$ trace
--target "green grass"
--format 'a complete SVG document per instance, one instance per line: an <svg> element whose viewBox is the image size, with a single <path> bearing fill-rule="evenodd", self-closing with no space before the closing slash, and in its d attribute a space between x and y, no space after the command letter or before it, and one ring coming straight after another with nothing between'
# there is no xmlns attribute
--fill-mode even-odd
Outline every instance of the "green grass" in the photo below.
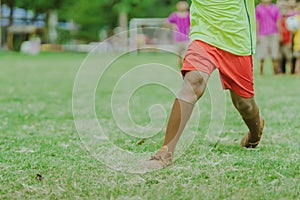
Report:
<svg viewBox="0 0 300 200"><path fill-rule="evenodd" d="M199 103L201 118L194 141L172 166L162 170L141 174L134 174L111 169L95 158L78 133L75 126L72 111L72 94L75 78L81 64L86 55L67 53L43 53L37 56L30 56L14 53L0 52L0 107L0 199L300 199L300 127L299 123L300 115L300 76L285 75L274 77L267 66L265 77L258 77L255 68L255 80L256 100L266 121L266 126L262 142L257 150L245 150L239 147L239 142L247 130L238 114L231 104L228 93L226 93L226 116L222 134L213 144L203 143L203 134L207 130L211 115L210 95L207 91ZM96 115L107 136L113 144L134 153L153 152L161 145L164 133L161 129L156 136L150 138L141 146L136 145L138 138L124 134L114 122L111 107L111 95L115 85L122 75L134 66L151 62L163 63L172 66L176 71L176 58L171 55L159 55L152 53L137 55L126 55L113 62L99 82L95 92ZM156 103L161 104L168 115L174 96L168 89L152 83L136 90L130 99L126 99L128 90L124 85L118 92L117 100L128 100L132 119L136 124L144 126L152 122L148 113L149 107ZM126 117L121 102L117 110L128 129L134 125L126 121ZM103 56L91 62L99 66L99 70L103 69ZM203 145L210 145L213 149L205 154L201 152ZM155 123L165 122L164 114L158 111L159 118ZM166 79L173 77L161 76ZM41 181L37 174L42 176ZM90 121L90 116L85 117ZM143 78L144 74L138 74ZM180 82L174 84L179 86Z"/></svg>

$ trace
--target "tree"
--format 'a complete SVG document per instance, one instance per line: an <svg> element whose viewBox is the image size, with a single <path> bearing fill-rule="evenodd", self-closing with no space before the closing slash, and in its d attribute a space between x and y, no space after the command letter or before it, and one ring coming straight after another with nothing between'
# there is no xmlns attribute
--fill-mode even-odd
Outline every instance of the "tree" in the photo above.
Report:
<svg viewBox="0 0 300 200"><path fill-rule="evenodd" d="M76 38L88 41L93 41L98 40L98 34L100 29L104 27L110 28L111 26L115 26L115 20L116 16L112 9L114 1L106 0L92 0L88 1L84 0L78 0L71 4L68 8L66 14L66 18L72 19L76 23L80 25L80 30L76 33Z"/></svg>
<svg viewBox="0 0 300 200"><path fill-rule="evenodd" d="M12 8L14 8L16 3L15 0L2 0L1 2L0 0L1 4L0 6L2 7L2 4L6 4L10 9L11 13L10 11L9 20L8 26L10 26L12 24L13 20L13 13L14 9Z"/></svg>
<svg viewBox="0 0 300 200"><path fill-rule="evenodd" d="M59 11L72 2L71 0L40 0L36 1L28 0L15 0L16 2L16 6L23 8L27 10L32 10L34 13L33 21L34 19L35 21L39 14L46 14L46 18L47 18L50 11L53 10L57 10Z"/></svg>
<svg viewBox="0 0 300 200"><path fill-rule="evenodd" d="M66 17L65 13L67 9L67 7L74 1L70 0L40 0L36 1L28 0L2 0L0 5L5 4L11 9L9 20L10 18L10 22L9 25L13 24L12 23L13 12L15 7L24 8L22 9L34 11L32 12L34 13L33 22L37 18L39 14L49 14L50 9L51 10L58 10L58 11L61 16L60 20L61 19L66 19Z"/></svg>
<svg viewBox="0 0 300 200"><path fill-rule="evenodd" d="M81 28L77 35L78 38L84 39L88 41L93 41L98 40L98 31L103 28L110 29L120 25L119 22L124 21L128 21L125 19L130 19L134 17L166 17L175 9L175 5L177 2L177 0L142 0L144 1L136 0L92 0L88 1L84 0L78 0L69 7L68 12L68 18L73 19L76 23L80 24Z"/></svg>

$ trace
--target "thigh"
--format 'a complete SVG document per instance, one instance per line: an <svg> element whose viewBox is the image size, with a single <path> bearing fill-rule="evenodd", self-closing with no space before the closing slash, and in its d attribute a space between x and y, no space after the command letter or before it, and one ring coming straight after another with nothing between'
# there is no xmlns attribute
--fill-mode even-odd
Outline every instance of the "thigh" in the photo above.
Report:
<svg viewBox="0 0 300 200"><path fill-rule="evenodd" d="M221 80L223 84L223 88L232 90L240 96L247 98L254 96L253 70L253 61L251 55L247 56L241 56L235 55L225 51L221 50L216 58L217 67L219 70Z"/></svg>
<svg viewBox="0 0 300 200"><path fill-rule="evenodd" d="M185 54L183 65L181 71L182 75L185 76L185 73L189 71L200 71L210 75L215 69L215 65L210 55L210 52L217 48L215 47L207 44L201 41L197 40L191 42Z"/></svg>

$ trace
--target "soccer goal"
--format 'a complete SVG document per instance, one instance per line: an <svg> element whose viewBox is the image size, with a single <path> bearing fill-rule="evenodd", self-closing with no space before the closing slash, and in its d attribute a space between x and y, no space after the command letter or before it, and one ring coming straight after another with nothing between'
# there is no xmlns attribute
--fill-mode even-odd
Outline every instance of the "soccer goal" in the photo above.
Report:
<svg viewBox="0 0 300 200"><path fill-rule="evenodd" d="M131 51L173 51L177 48L174 44L173 37L174 32L167 24L167 18L134 18L130 20L129 27L130 28L129 33L129 47Z"/></svg>

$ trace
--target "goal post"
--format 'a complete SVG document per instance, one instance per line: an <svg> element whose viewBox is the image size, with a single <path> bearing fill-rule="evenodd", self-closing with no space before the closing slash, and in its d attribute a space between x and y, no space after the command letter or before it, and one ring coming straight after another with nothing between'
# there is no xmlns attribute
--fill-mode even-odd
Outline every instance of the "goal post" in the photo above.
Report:
<svg viewBox="0 0 300 200"><path fill-rule="evenodd" d="M129 47L130 51L139 51L144 50L161 51L161 50L168 51L174 51L176 48L174 44L173 37L173 30L168 27L170 27L167 22L167 18L134 18L130 20L129 27Z"/></svg>

